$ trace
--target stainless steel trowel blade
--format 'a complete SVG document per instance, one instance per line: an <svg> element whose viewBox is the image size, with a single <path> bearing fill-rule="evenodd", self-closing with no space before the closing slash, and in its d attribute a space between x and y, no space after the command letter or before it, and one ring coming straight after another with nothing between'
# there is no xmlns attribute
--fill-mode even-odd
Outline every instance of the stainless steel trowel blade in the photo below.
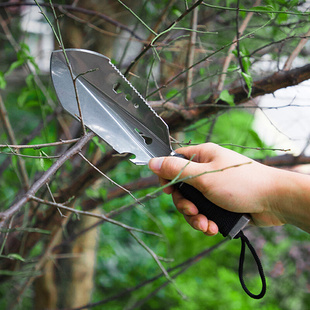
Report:
<svg viewBox="0 0 310 310"><path fill-rule="evenodd" d="M147 164L150 158L169 155L172 151L170 143L168 127L165 122L161 119L138 92L111 62L108 58L96 52L80 49L65 49L65 53L61 50L53 51L51 58L51 76L58 99L64 109L80 121L76 93L79 100L84 124L106 142L119 153L130 153L136 156L131 161L139 165ZM70 73L69 64L71 68Z"/></svg>

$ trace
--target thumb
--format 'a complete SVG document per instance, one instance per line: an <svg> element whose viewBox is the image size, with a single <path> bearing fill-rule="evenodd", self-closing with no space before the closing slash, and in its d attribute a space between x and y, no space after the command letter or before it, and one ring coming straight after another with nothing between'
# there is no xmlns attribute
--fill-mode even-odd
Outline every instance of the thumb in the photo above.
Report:
<svg viewBox="0 0 310 310"><path fill-rule="evenodd" d="M162 157L154 158L149 161L149 168L156 174L160 177L164 179L171 180L178 176L181 172L180 178L183 178L200 174L203 170L205 164L198 163L194 162L190 162L187 160L182 158L169 156L171 157ZM186 182L192 185L198 181L196 178L192 179L186 180Z"/></svg>

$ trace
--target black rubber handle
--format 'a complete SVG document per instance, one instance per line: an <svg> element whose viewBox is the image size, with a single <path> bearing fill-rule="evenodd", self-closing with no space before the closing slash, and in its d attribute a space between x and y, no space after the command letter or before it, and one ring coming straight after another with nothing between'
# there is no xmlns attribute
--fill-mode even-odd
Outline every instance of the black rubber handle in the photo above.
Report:
<svg viewBox="0 0 310 310"><path fill-rule="evenodd" d="M232 212L226 210L219 207L207 199L202 193L192 186L184 182L180 182L175 185L184 197L194 203L198 209L200 213L204 215L209 219L213 221L217 224L220 233L225 237L229 235L232 239L233 238L239 237L238 234L244 227L249 221L249 216L245 214ZM185 158L183 155L175 153L174 156Z"/></svg>

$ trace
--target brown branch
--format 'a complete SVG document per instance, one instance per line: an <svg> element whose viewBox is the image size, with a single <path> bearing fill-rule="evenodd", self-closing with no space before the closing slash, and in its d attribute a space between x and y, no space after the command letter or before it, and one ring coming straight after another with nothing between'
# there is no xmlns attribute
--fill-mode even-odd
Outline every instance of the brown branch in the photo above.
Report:
<svg viewBox="0 0 310 310"><path fill-rule="evenodd" d="M35 149L41 149L41 148L57 146L67 144L71 144L76 142L80 139L78 138L74 139L64 140L62 140L58 142L45 143L41 144L27 145L20 145L16 144L12 145L4 144L0 144L0 148L6 148L6 147L14 149L30 149L28 148Z"/></svg>
<svg viewBox="0 0 310 310"><path fill-rule="evenodd" d="M282 155L273 157L266 157L265 159L261 160L256 160L259 161L266 165L277 167L291 167L299 165L310 164L310 156L303 155L297 156L295 156L291 154L286 154Z"/></svg>
<svg viewBox="0 0 310 310"><path fill-rule="evenodd" d="M44 173L30 188L27 192L12 205L7 210L0 213L0 229L5 223L5 222L18 212L30 199L30 197L35 195L38 190L49 181L49 180L66 161L73 156L81 151L81 150L87 143L87 142L93 138L95 134L90 132L84 136L70 149L64 154Z"/></svg>
<svg viewBox="0 0 310 310"><path fill-rule="evenodd" d="M192 68L187 71L186 75L185 92L185 106L190 105L190 103L192 95L192 88L189 86L192 85L193 79L193 68L195 53L195 46L196 42L197 34L198 12L198 8L197 7L193 10L191 22L191 27L192 31L190 34L188 50L187 58L186 59L186 67L190 68Z"/></svg>
<svg viewBox="0 0 310 310"><path fill-rule="evenodd" d="M95 170L105 178L113 184L115 185L121 190L125 193L132 197L139 205L140 203L136 197L127 189L116 182L107 175L104 173L94 165L80 152L79 151L79 156L85 161Z"/></svg>
<svg viewBox="0 0 310 310"><path fill-rule="evenodd" d="M276 72L269 76L263 78L254 82L251 95L252 98L272 93L279 89L296 85L310 78L310 64L287 71L282 71ZM179 113L167 112L163 116L170 127L170 131L178 131L198 120L211 115L219 111L224 106L228 106L228 104L222 100L218 100L218 94L214 93L208 100L199 103L202 107L188 111L186 119ZM241 86L230 89L229 93L234 96L234 101L236 105L238 105L248 101L248 95L243 86ZM216 101L218 107L213 106Z"/></svg>
<svg viewBox="0 0 310 310"><path fill-rule="evenodd" d="M121 222L112 219L103 214L93 213L93 212L77 210L60 203L57 203L45 200L29 194L28 197L31 200L35 201L39 203L44 204L51 206L80 215L88 216L101 219L105 221L123 228L129 231L134 231L142 233L159 237L163 237L161 235L152 231L148 231L141 229L129 226Z"/></svg>

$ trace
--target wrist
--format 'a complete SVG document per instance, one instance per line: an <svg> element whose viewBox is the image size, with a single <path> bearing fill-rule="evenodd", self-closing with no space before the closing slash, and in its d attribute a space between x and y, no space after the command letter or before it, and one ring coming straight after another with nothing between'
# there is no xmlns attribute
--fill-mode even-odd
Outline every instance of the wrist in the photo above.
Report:
<svg viewBox="0 0 310 310"><path fill-rule="evenodd" d="M274 197L274 202L271 209L281 222L294 225L310 233L310 176L294 172L277 169L274 181L275 185L273 193Z"/></svg>

